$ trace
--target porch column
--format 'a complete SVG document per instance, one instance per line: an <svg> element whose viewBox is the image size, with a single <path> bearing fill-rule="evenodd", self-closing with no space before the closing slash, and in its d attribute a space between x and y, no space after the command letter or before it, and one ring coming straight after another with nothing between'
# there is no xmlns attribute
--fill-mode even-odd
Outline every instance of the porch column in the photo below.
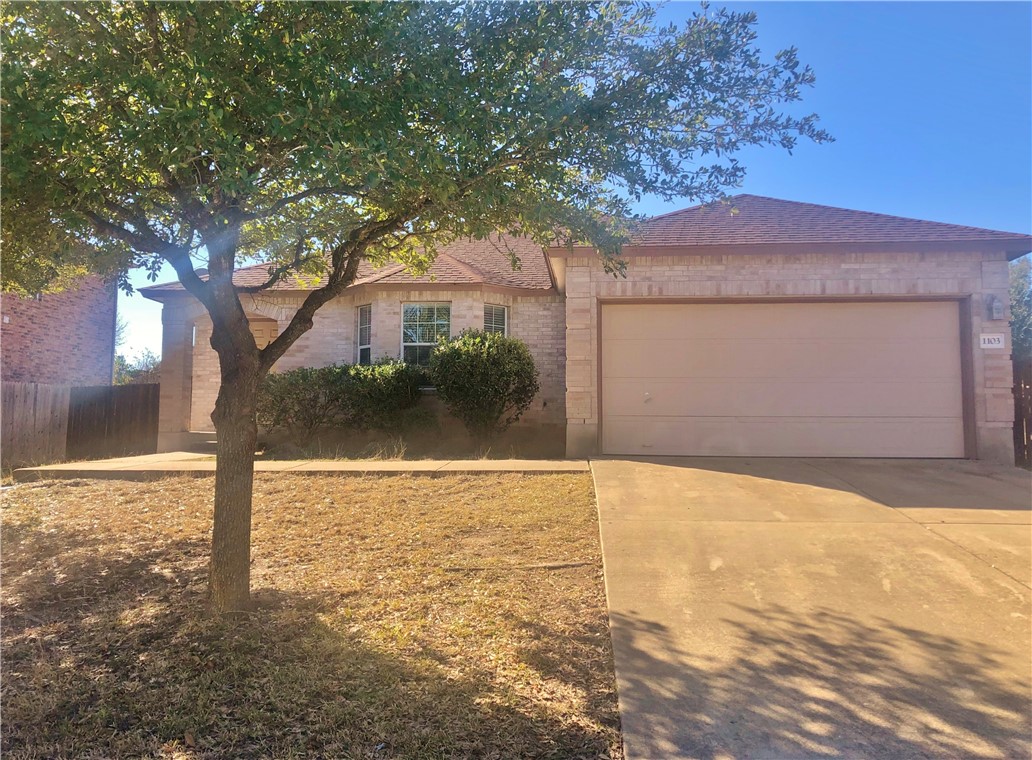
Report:
<svg viewBox="0 0 1032 760"><path fill-rule="evenodd" d="M160 372L159 430L158 451L168 451L181 447L182 433L189 431L193 343L193 323L185 308L166 302L162 311L162 354Z"/></svg>

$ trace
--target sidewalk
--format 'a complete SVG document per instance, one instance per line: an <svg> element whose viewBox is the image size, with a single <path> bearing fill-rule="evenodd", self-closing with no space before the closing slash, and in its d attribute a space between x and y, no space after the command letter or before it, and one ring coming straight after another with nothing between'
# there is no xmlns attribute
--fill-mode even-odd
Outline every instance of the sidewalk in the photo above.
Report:
<svg viewBox="0 0 1032 760"><path fill-rule="evenodd" d="M254 468L256 473L287 472L320 475L411 474L428 476L467 473L514 472L532 474L571 472L589 472L587 460L505 460L479 459L472 460L300 460L256 461ZM215 475L215 456L188 452L166 453L15 469L14 478L18 483L52 479L102 479L149 480L180 475L204 477Z"/></svg>

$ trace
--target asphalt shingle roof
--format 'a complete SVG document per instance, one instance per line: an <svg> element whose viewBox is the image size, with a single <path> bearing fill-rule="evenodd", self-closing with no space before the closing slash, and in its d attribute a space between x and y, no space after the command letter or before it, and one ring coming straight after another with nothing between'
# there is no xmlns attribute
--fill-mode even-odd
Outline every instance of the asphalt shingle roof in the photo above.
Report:
<svg viewBox="0 0 1032 760"><path fill-rule="evenodd" d="M1032 236L833 207L746 194L731 196L726 202L696 206L651 218L643 223L633 244L639 246L728 246L764 244L820 243L824 244L849 243L998 241L1002 243L1013 241L1020 246L1032 243Z"/></svg>
<svg viewBox="0 0 1032 760"><path fill-rule="evenodd" d="M720 203L696 206L647 219L639 228L631 244L632 248L665 247L693 248L796 244L840 245L882 243L971 243L994 245L1013 254L1032 251L1032 236L953 224L942 223L740 193ZM501 235L484 240L460 240L443 247L427 273L415 277L398 263L376 268L363 260L353 287L376 284L414 285L431 283L459 285L488 285L542 291L553 288L544 250L530 239ZM237 269L233 281L241 287L262 285L268 277L268 264ZM321 283L302 283L295 277L286 277L270 290L295 290L313 288ZM150 297L183 290L178 281L140 289ZM516 254L521 268L512 269L509 252Z"/></svg>
<svg viewBox="0 0 1032 760"><path fill-rule="evenodd" d="M442 247L435 261L426 273L418 276L409 273L402 264L389 264L378 268L366 261L361 261L353 287L374 284L422 284L489 285L534 290L548 290L553 287L544 252L541 246L528 239L508 236L493 236L486 240L461 240ZM238 287L259 286L268 279L269 264L260 264L238 269L234 274L234 282ZM270 290L297 290L318 287L322 282L301 281L298 277L288 276L276 283ZM145 294L157 296L168 292L183 291L182 285L178 281L140 288ZM519 268L514 270L509 255L510 251L519 258Z"/></svg>

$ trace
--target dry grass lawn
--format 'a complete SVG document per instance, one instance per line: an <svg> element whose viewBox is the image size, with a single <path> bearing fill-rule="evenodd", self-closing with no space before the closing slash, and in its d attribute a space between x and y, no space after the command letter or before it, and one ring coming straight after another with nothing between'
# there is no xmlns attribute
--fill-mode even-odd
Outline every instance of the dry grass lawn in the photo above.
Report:
<svg viewBox="0 0 1032 760"><path fill-rule="evenodd" d="M255 495L252 583L259 606L243 623L213 619L205 613L204 595L213 480L182 478L154 482L58 481L19 486L3 493L3 606L2 757L119 757L430 758L619 757L618 721L591 482L587 474L568 475L345 478L293 475L258 476Z"/></svg>

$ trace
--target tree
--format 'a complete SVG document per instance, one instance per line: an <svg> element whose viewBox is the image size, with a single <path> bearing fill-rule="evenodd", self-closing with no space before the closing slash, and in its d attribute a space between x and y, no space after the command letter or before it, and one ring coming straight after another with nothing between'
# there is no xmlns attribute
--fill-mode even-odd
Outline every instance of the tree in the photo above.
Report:
<svg viewBox="0 0 1032 760"><path fill-rule="evenodd" d="M490 442L521 417L539 391L538 374L530 351L522 341L496 333L468 330L457 337L438 345L430 358L430 372L439 396L451 413L463 423L482 453Z"/></svg>
<svg viewBox="0 0 1032 760"><path fill-rule="evenodd" d="M1032 360L1032 256L1024 256L1010 264L1010 296L1012 347L1012 355L1015 360Z"/></svg>
<svg viewBox="0 0 1032 760"><path fill-rule="evenodd" d="M742 146L768 144L791 149L799 138L826 140L813 115L797 117L782 111L814 77L789 49L765 61L755 45L754 14L702 10L680 28L659 26L649 6L611 3L8 3L3 6L3 276L6 289L31 280L35 288L66 268L84 268L120 278L133 266L156 271L165 260L213 320L211 344L220 359L221 387L212 417L217 433L215 508L209 590L216 611L247 607L256 396L261 378L312 323L314 313L348 287L362 259L426 268L442 242L501 230L546 241L588 241L597 247L608 270L620 273L619 246L627 238L630 203L648 193L671 198L709 199L740 183L745 172L733 156ZM288 325L262 350L253 340L240 300L296 273L313 286ZM235 288L232 274L240 264L267 261L269 278L257 287Z"/></svg>
<svg viewBox="0 0 1032 760"><path fill-rule="evenodd" d="M144 349L134 360L130 360L120 353L115 355L113 385L137 384L158 383L160 376L160 358L149 349Z"/></svg>

